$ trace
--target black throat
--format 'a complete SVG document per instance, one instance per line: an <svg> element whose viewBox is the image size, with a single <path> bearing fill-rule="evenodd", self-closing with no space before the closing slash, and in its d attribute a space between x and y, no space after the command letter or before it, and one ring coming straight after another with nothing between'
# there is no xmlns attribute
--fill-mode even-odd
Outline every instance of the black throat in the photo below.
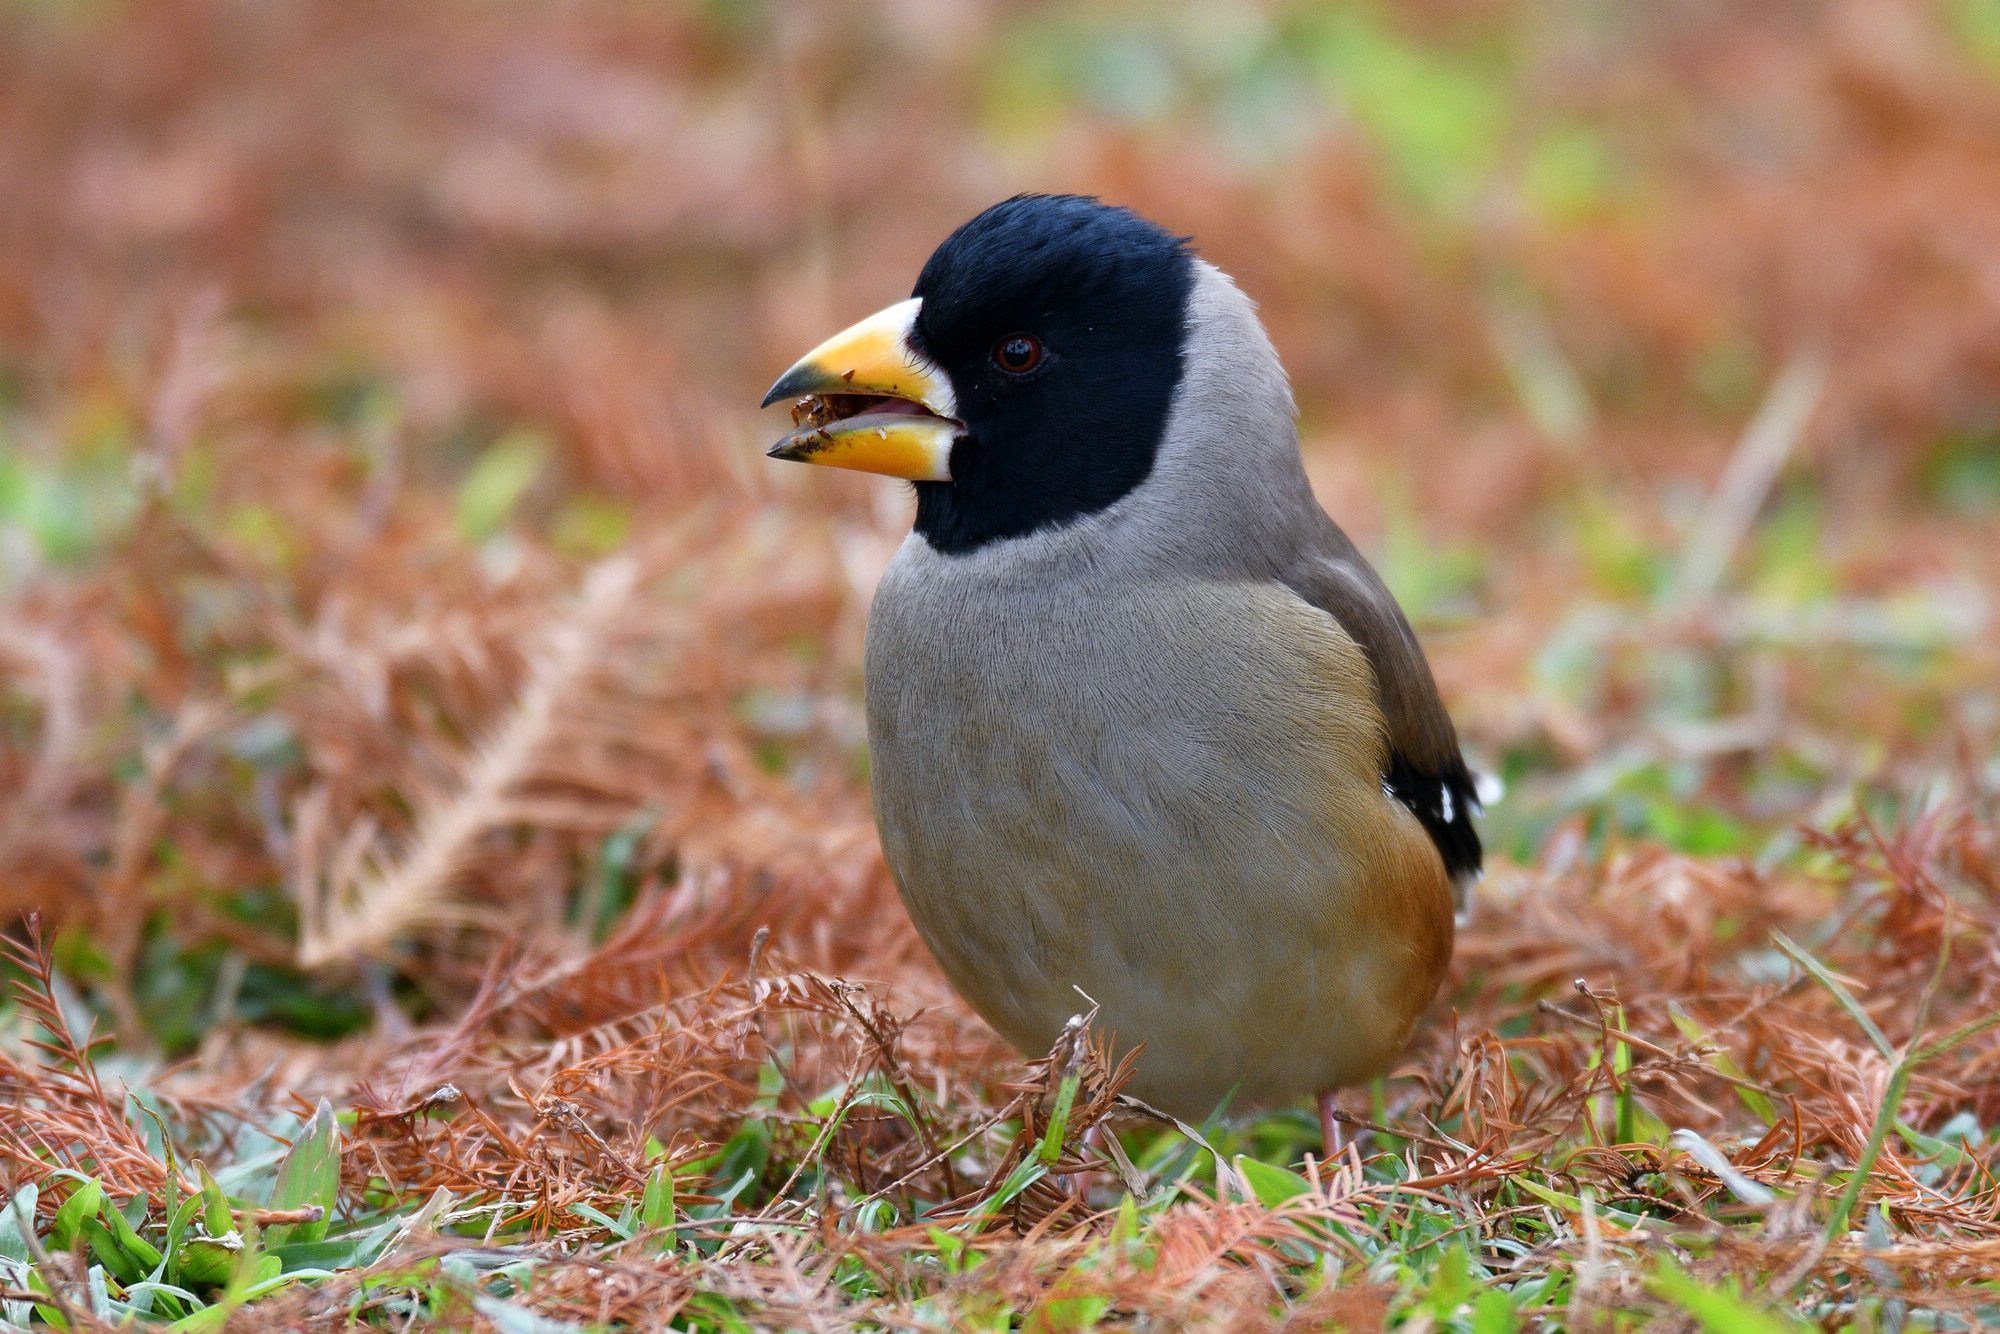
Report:
<svg viewBox="0 0 2000 1334"><path fill-rule="evenodd" d="M952 449L950 482L917 482L916 531L941 553L962 554L999 540L1024 536L1103 510L1141 484L1153 469L1182 369L1195 264L1183 240L1124 210L1073 197L1029 196L999 204L962 227L931 257L913 293L924 300L914 335L922 351L949 373L965 433ZM1033 336L1046 348L1045 362L1027 376L1006 376L992 362L995 343L1018 332Z"/></svg>
<svg viewBox="0 0 2000 1334"><path fill-rule="evenodd" d="M1136 488L1151 473L1166 415L1165 409L1140 425L1151 428L1151 435L1121 429L1101 437L1091 445L1087 458L1066 443L1000 438L993 443L973 435L962 436L951 451L952 482L914 482L917 501L914 529L942 554L963 554L997 540L1025 536L1103 510Z"/></svg>

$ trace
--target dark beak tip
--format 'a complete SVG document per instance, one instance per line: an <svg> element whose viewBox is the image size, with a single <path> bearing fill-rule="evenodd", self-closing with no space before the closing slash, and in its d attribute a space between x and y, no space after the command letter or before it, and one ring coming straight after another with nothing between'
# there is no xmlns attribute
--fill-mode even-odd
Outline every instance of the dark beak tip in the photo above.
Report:
<svg viewBox="0 0 2000 1334"><path fill-rule="evenodd" d="M801 362L791 368L775 382L763 398L760 407L768 407L782 399L803 397L825 388L830 382L828 375L819 367L809 362Z"/></svg>

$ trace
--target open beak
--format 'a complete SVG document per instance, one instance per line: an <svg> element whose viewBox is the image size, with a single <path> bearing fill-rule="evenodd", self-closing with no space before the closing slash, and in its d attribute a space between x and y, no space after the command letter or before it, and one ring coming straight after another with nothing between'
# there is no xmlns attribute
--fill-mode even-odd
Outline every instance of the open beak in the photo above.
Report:
<svg viewBox="0 0 2000 1334"><path fill-rule="evenodd" d="M950 481L950 449L964 428L955 418L954 392L944 372L913 349L910 337L922 300L913 298L874 314L816 347L782 376L766 395L761 406L792 397L795 429L768 450L770 457L863 471L920 481Z"/></svg>

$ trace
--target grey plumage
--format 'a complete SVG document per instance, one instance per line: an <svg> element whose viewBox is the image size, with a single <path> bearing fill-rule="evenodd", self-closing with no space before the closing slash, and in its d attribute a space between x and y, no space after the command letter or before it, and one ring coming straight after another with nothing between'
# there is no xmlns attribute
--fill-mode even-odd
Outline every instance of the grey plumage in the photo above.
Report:
<svg viewBox="0 0 2000 1334"><path fill-rule="evenodd" d="M1234 1089L1238 1104L1282 1100L1378 1074L1402 1046L1450 957L1451 893L1444 861L1414 814L1384 788L1396 754L1435 774L1459 764L1457 742L1415 638L1387 590L1314 500L1300 463L1289 384L1248 299L1217 269L1197 263L1181 376L1150 476L1114 504L1060 526L946 556L915 534L901 547L876 592L865 653L874 798L886 856L914 920L952 981L1011 1042L1041 1051L1089 992L1123 1047L1145 1043L1134 1093L1178 1114L1199 1118Z"/></svg>

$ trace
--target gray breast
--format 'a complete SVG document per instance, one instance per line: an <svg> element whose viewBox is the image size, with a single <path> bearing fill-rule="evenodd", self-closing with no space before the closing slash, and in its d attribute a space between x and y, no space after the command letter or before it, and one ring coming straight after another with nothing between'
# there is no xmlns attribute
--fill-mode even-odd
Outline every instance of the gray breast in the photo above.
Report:
<svg viewBox="0 0 2000 1334"><path fill-rule="evenodd" d="M1378 783L1383 746L1359 651L1333 620L1276 585L1120 579L1088 566L1042 583L986 578L916 541L904 549L879 588L867 643L867 700L875 807L886 856L915 922L954 985L1009 1039L1030 1053L1041 1051L1089 993L1125 1046L1147 1043L1139 1094L1199 1116L1239 1082L1243 1097L1270 1098L1339 1082L1366 1050L1401 1040L1407 1022L1376 1011L1397 986L1377 973L1359 904L1357 809L1388 811Z"/></svg>

